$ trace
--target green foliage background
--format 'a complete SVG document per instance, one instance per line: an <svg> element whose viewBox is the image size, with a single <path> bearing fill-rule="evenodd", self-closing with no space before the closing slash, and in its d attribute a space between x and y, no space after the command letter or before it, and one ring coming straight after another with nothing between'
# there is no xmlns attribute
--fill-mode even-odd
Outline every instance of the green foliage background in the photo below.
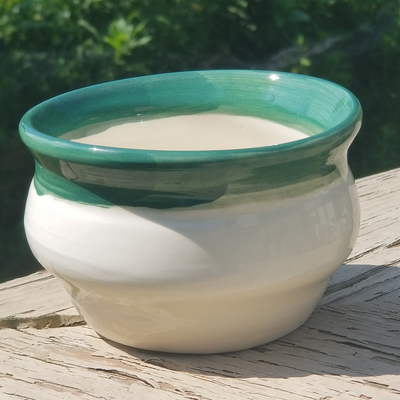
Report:
<svg viewBox="0 0 400 400"><path fill-rule="evenodd" d="M25 239L22 220L27 189L33 173L33 161L19 139L17 131L18 123L24 112L41 101L66 91L101 82L146 74L195 69L237 68L279 70L312 75L334 81L348 88L358 96L364 108L364 125L350 151L349 160L355 176L359 177L399 166L400 86L400 0L114 0L0 0L0 281L31 272L39 267L28 249Z"/></svg>

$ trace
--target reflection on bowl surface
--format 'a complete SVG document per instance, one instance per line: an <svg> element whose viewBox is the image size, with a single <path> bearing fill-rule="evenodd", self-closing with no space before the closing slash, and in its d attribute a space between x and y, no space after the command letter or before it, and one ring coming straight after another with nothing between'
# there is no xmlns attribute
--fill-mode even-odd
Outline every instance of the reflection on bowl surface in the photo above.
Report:
<svg viewBox="0 0 400 400"><path fill-rule="evenodd" d="M212 353L245 349L279 338L300 326L311 314L325 289L330 276L345 260L353 248L359 229L359 208L354 180L347 164L347 150L361 125L361 108L356 98L344 88L323 80L299 75L261 71L201 71L148 76L97 85L61 95L31 109L23 118L20 125L21 137L35 157L36 171L28 196L25 219L26 234L32 250L42 265L57 276L88 323L102 336L127 345L153 350L193 353Z"/></svg>

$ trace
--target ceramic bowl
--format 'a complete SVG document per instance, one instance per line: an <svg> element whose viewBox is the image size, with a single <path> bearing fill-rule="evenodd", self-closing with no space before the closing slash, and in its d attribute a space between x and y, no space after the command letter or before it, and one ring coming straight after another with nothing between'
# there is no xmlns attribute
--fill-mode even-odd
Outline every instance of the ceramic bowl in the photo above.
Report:
<svg viewBox="0 0 400 400"><path fill-rule="evenodd" d="M105 338L127 345L150 350L190 353L213 353L245 349L272 341L296 329L310 316L324 292L330 276L345 260L353 248L359 229L359 206L355 184L347 162L347 150L361 125L361 108L356 98L345 89L331 82L301 75L261 71L239 71L230 70L174 73L121 80L80 89L48 100L27 112L20 123L20 135L35 159L36 170L27 201L25 219L26 234L32 251L41 264L58 278L89 325ZM304 139L274 145L231 149L209 150L152 150L128 149L79 143L60 138L64 134L99 123L125 118L152 119L205 114L258 117L305 133Z"/></svg>

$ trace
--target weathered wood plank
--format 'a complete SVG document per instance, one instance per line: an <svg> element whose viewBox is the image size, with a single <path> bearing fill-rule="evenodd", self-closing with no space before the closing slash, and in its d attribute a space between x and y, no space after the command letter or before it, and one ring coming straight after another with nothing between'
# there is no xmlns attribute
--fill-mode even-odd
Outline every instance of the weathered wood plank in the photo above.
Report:
<svg viewBox="0 0 400 400"><path fill-rule="evenodd" d="M83 319L72 305L69 296L62 288L57 279L46 271L42 270L32 275L1 284L0 287L0 328L11 328L15 329L29 326L37 328L65 326L74 324L83 323Z"/></svg>
<svg viewBox="0 0 400 400"><path fill-rule="evenodd" d="M319 306L332 302L343 301L352 301L351 299L343 300L351 296L357 296L361 289L365 296L370 286L372 296L374 296L374 287L383 282L387 283L400 273L399 265L400 257L400 169L357 180L357 184L361 207L361 224L359 236L355 247L346 264L333 274L328 288Z"/></svg>
<svg viewBox="0 0 400 400"><path fill-rule="evenodd" d="M11 399L161 399L193 400L224 399L282 399L304 400L363 399L392 400L400 398L400 227L400 169L360 180L358 184L362 210L362 223L358 242L347 263L335 273L325 295L314 313L302 327L278 341L242 352L205 356L179 355L149 352L126 347L101 339L92 329L84 325L57 280L44 271L0 285L0 332L0 399Z"/></svg>
<svg viewBox="0 0 400 400"><path fill-rule="evenodd" d="M1 345L0 382L3 392L10 395L17 385L9 383L8 389L2 377L18 376L19 384L15 393L37 399L60 395L59 391L67 392L69 396L61 398L119 399L132 398L132 393L141 394L141 398L238 399L306 399L341 398L358 398L362 395L378 399L396 399L400 394L398 375L400 371L394 355L374 351L373 347L353 346L346 343L352 340L338 332L320 331L318 314L313 317L316 328L300 329L298 333L290 335L285 339L263 347L238 353L222 355L202 356L168 355L112 346L100 339L88 327L74 327L40 330L30 328L20 331L5 330Z"/></svg>

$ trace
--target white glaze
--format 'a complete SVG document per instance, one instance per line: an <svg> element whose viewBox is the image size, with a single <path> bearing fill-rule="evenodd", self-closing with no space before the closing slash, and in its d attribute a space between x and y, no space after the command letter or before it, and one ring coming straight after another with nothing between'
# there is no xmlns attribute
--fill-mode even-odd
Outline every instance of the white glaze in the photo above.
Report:
<svg viewBox="0 0 400 400"><path fill-rule="evenodd" d="M118 342L146 349L177 352L211 353L243 349L262 344L287 334L302 324L312 312L324 291L330 275L346 258L352 249L358 232L359 214L356 190L351 176L347 182L340 178L322 188L301 196L226 207L205 208L201 206L182 209L161 210L129 207L99 207L81 204L46 195L39 196L32 185L28 197L25 219L26 232L31 249L44 267L59 277L85 319L99 334Z"/></svg>
<svg viewBox="0 0 400 400"><path fill-rule="evenodd" d="M190 150L224 150L268 146L297 140L308 137L306 134L281 124L255 117L220 114L196 114L176 116L167 118L140 121L129 119L116 120L89 125L62 135L64 139L74 138L73 141L87 144L127 148L177 151Z"/></svg>

